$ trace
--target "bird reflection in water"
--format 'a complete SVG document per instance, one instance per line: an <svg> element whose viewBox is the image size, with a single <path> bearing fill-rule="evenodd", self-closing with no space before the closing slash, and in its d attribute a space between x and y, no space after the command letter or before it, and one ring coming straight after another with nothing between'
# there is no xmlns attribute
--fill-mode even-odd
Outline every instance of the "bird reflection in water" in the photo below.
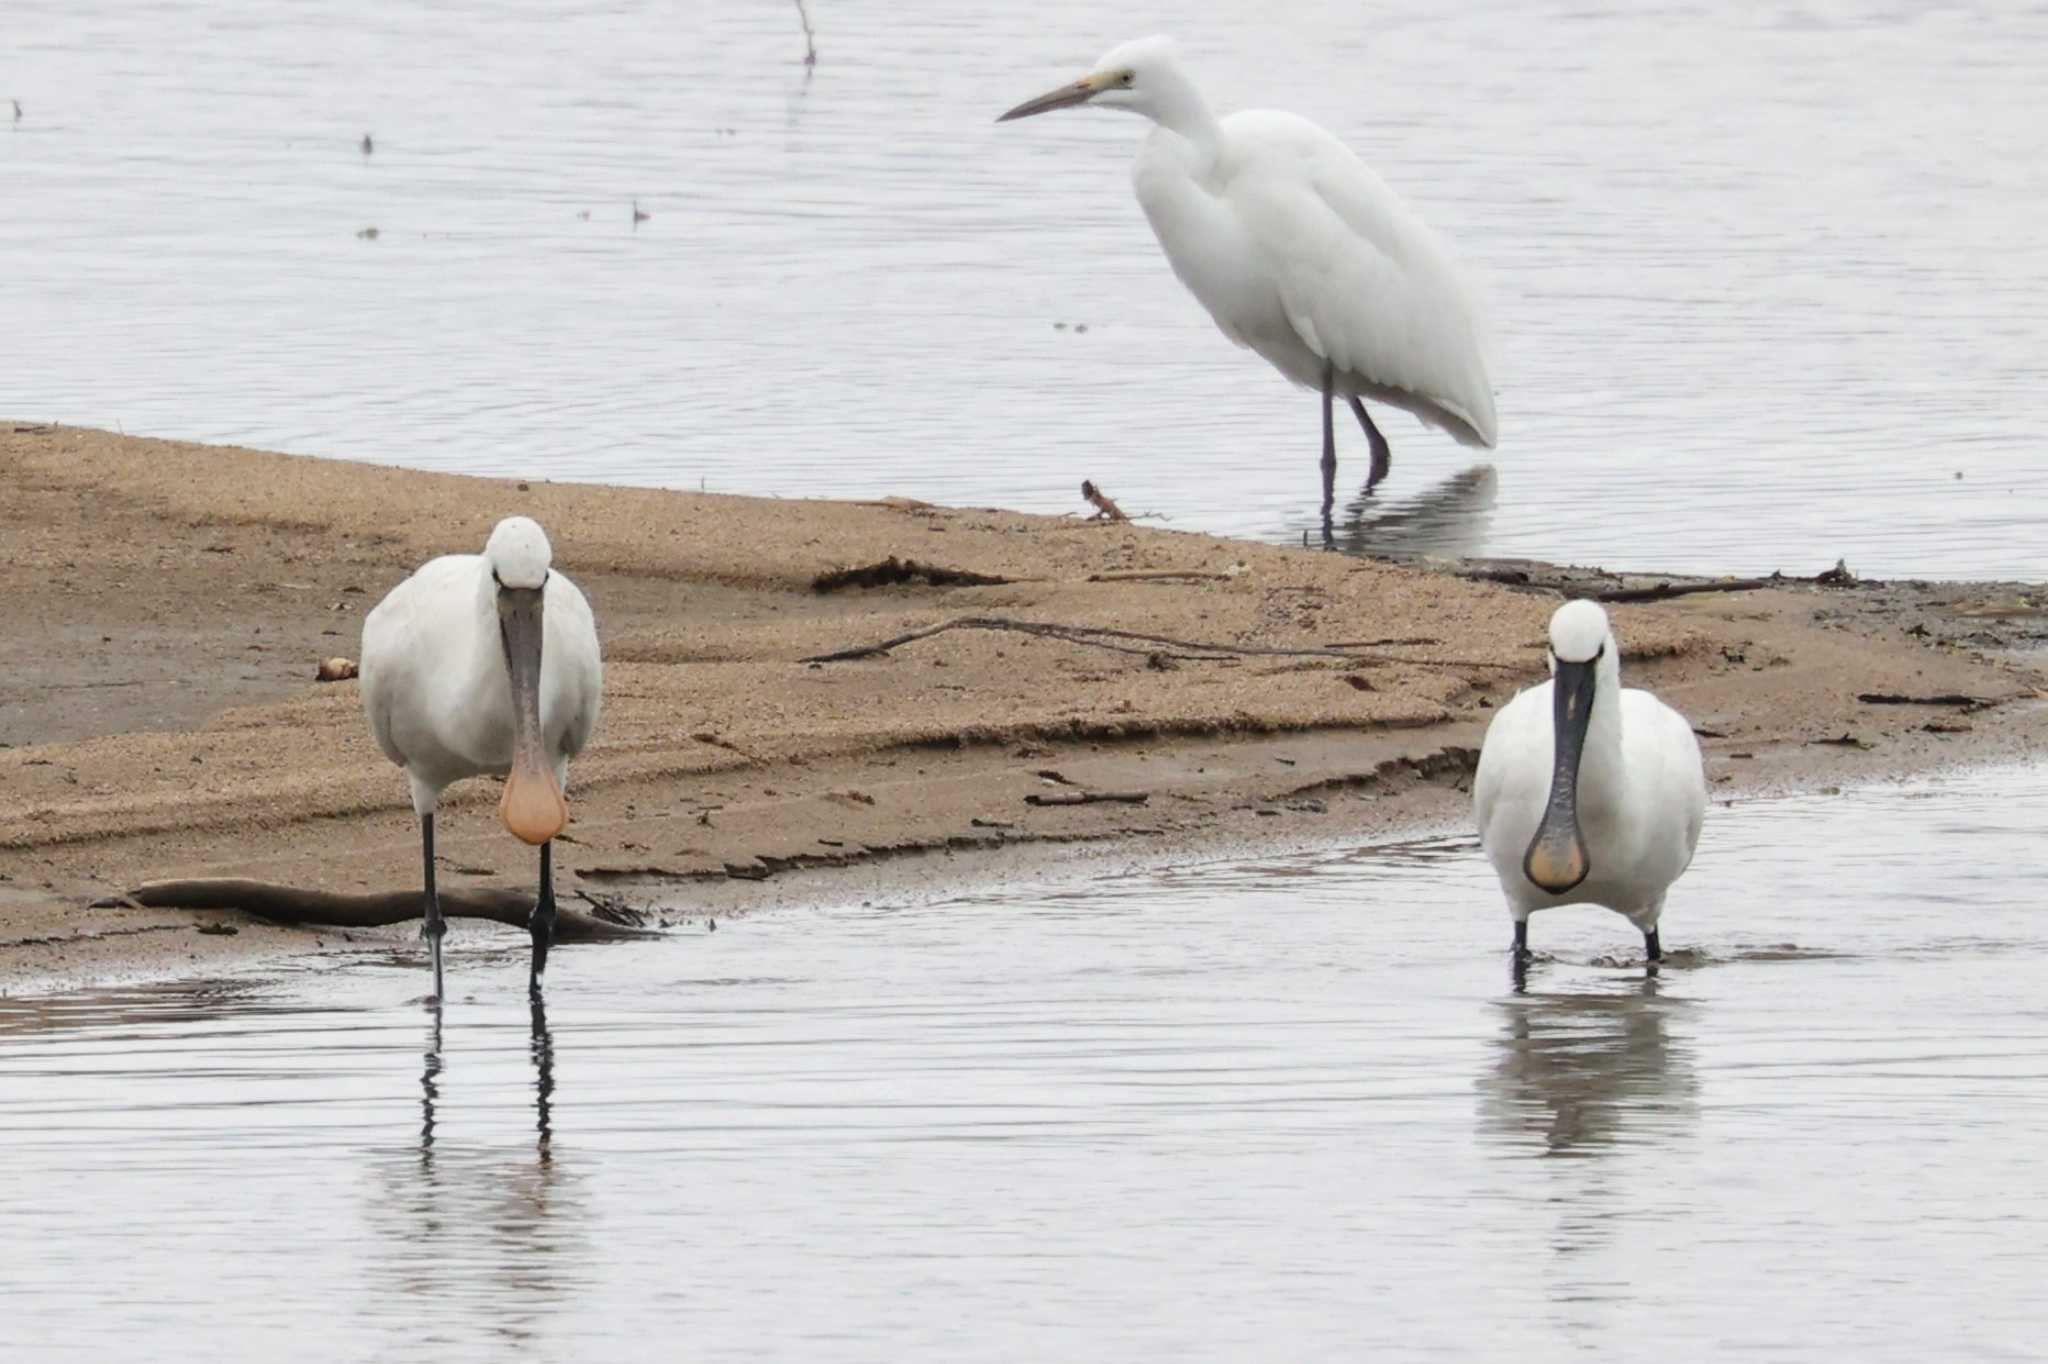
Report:
<svg viewBox="0 0 2048 1364"><path fill-rule="evenodd" d="M1450 475L1415 496L1389 504L1373 497L1370 483L1346 503L1334 527L1332 547L1345 554L1361 557L1410 558L1429 556L1461 558L1475 555L1484 547L1497 494L1498 477L1494 466L1482 463Z"/></svg>
<svg viewBox="0 0 2048 1364"><path fill-rule="evenodd" d="M423 1069L421 1078L422 1100L422 1120L420 1142L420 1163L423 1170L431 1168L435 1125L435 1103L439 1096L437 1080L442 1068L441 1050L442 1042L442 1014L437 1004L429 1010L431 1020L427 1046L423 1055Z"/></svg>
<svg viewBox="0 0 2048 1364"><path fill-rule="evenodd" d="M544 1000L540 994L534 992L530 997L531 1038L529 1048L535 1071L537 1149L538 1163L544 1167L552 1165L551 1105L554 1087L553 1064L553 1039L547 1024Z"/></svg>
<svg viewBox="0 0 2048 1364"><path fill-rule="evenodd" d="M1681 1001L1663 998L1660 978L1647 974L1619 990L1596 993L1516 996L1499 1002L1503 1017L1488 1068L1480 1077L1479 1136L1512 1159L1540 1158L1540 1175L1523 1163L1507 1182L1520 1206L1549 1214L1548 1254L1533 1267L1551 1326L1568 1338L1591 1345L1612 1340L1614 1306L1639 1296L1643 1287L1621 1263L1629 1223L1681 1216L1660 1180L1661 1161L1642 1157L1642 1149L1681 1141L1698 1125L1697 1080L1689 1046L1670 1026L1686 1014ZM1609 1159L1628 1150L1635 1158Z"/></svg>
<svg viewBox="0 0 2048 1364"><path fill-rule="evenodd" d="M544 998L537 993L530 996L530 1039L528 1048L535 1075L534 1084L538 1165L545 1166L552 1164L552 1100L555 1088L553 1037L547 1021ZM438 1081L443 1069L441 1010L437 1007L430 1010L431 1018L421 1077L422 1119L419 1150L422 1169L432 1166L436 1119L435 1106L440 1097Z"/></svg>
<svg viewBox="0 0 2048 1364"><path fill-rule="evenodd" d="M402 1301L435 1303L439 1327L456 1333L472 1329L495 1339L526 1340L544 1318L561 1307L583 1280L579 1268L592 1260L586 1241L587 1216L576 1180L554 1159L553 1114L556 1089L554 1041L542 997L531 997L527 1049L534 1146L511 1148L469 1139L449 1126L452 1105L488 1075L489 1066L467 1067L467 1052L444 1057L439 1011L433 1009L419 1071L420 1114L417 1147L403 1159L384 1162L370 1193L368 1221L383 1250L367 1258L381 1291L395 1290ZM478 1105L491 1130L501 1130L489 1103Z"/></svg>
<svg viewBox="0 0 2048 1364"><path fill-rule="evenodd" d="M1647 974L1624 991L1517 996L1499 1004L1505 1015L1490 1069L1481 1079L1482 1131L1497 1140L1552 1156L1591 1155L1628 1141L1653 1141L1689 1130L1697 1114L1697 1081L1688 1046L1672 1040L1668 1025L1683 1005L1661 997L1662 981Z"/></svg>

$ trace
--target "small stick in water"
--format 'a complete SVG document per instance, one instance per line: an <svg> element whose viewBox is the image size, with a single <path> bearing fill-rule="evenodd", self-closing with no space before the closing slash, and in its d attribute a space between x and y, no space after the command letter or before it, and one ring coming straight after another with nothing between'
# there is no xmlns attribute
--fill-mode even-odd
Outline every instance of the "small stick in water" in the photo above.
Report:
<svg viewBox="0 0 2048 1364"><path fill-rule="evenodd" d="M803 62L806 67L814 67L817 60L814 30L805 0L795 0L806 42L806 54Z"/></svg>

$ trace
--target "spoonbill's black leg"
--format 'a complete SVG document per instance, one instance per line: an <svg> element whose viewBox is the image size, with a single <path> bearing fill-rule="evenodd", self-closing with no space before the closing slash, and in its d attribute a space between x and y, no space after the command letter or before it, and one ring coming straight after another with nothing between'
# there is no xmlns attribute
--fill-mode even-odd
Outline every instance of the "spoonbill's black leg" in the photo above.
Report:
<svg viewBox="0 0 2048 1364"><path fill-rule="evenodd" d="M553 938L557 915L555 898L552 886L551 841L540 846L540 877L536 903L528 919L533 947L530 993L538 994Z"/></svg>
<svg viewBox="0 0 2048 1364"><path fill-rule="evenodd" d="M1653 963L1660 961L1662 957L1661 943L1658 929L1653 927L1644 933L1647 960Z"/></svg>
<svg viewBox="0 0 2048 1364"><path fill-rule="evenodd" d="M433 839L433 813L429 812L420 816L421 824L424 871L424 916L422 935L430 942L434 979L432 1002L438 1005L443 997L442 940L448 930L438 902L435 878L435 861Z"/></svg>
<svg viewBox="0 0 2048 1364"><path fill-rule="evenodd" d="M1323 371L1322 394L1322 434L1323 440L1321 460L1322 488L1322 527L1325 547L1334 547L1333 521L1334 491L1337 463L1336 456L1333 412L1334 390L1334 364L1326 359Z"/></svg>
<svg viewBox="0 0 2048 1364"><path fill-rule="evenodd" d="M1390 446L1357 397L1353 395L1349 399L1350 407L1362 426L1371 447L1371 463L1365 489L1367 496L1388 475L1391 465Z"/></svg>
<svg viewBox="0 0 2048 1364"><path fill-rule="evenodd" d="M1527 920L1523 919L1516 922L1513 947L1511 953L1512 987L1517 994L1522 993L1526 986L1527 970L1531 957L1528 945Z"/></svg>

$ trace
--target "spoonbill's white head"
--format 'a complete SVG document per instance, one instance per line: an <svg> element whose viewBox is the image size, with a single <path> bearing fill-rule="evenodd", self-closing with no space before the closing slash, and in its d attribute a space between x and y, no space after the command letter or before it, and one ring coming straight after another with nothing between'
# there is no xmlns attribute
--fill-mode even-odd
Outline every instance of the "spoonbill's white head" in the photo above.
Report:
<svg viewBox="0 0 2048 1364"><path fill-rule="evenodd" d="M1611 638L1611 629L1606 612L1592 600L1579 599L1569 602L1557 609L1550 622L1549 635L1553 663L1589 663L1600 657Z"/></svg>
<svg viewBox="0 0 2048 1364"><path fill-rule="evenodd" d="M1524 873L1532 883L1553 894L1565 894L1583 881L1591 870L1591 859L1579 822L1577 797L1579 771L1597 694L1604 678L1610 683L1618 674L1618 659L1607 615L1596 602L1581 599L1566 603L1553 614L1549 629L1554 745L1552 782L1546 809L1524 857Z"/></svg>
<svg viewBox="0 0 2048 1364"><path fill-rule="evenodd" d="M501 521L492 531L483 556L493 575L502 646L508 673L513 711L513 753L500 805L501 820L514 835L533 846L545 844L565 827L569 812L541 729L540 700L543 661L545 590L551 559L551 548L543 529L530 518L514 516Z"/></svg>
<svg viewBox="0 0 2048 1364"><path fill-rule="evenodd" d="M515 516L500 521L491 534L483 551L499 588L532 589L541 587L546 579L551 561L551 547L545 533L538 523L527 517Z"/></svg>
<svg viewBox="0 0 2048 1364"><path fill-rule="evenodd" d="M1154 35L1121 44L1104 55L1088 75L1008 110L997 119L998 123L1077 105L1122 109L1165 121L1168 113L1191 95L1192 89L1179 64L1176 45L1167 37Z"/></svg>

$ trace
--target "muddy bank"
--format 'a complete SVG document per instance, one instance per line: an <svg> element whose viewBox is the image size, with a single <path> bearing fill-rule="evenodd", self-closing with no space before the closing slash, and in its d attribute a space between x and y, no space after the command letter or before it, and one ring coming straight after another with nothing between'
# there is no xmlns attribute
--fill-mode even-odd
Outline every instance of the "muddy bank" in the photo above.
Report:
<svg viewBox="0 0 2048 1364"><path fill-rule="evenodd" d="M0 842L0 989L192 968L257 952L335 945L335 931L271 928L238 915L84 908L92 898L161 876L243 876L339 891L400 889L415 883L416 837L402 779L369 740L353 682L315 682L321 659L354 655L363 612L426 556L476 548L499 516L534 514L596 606L607 654L607 706L594 746L573 772L573 825L558 858L562 886L708 912L1096 857L1127 860L1223 846L1359 838L1462 816L1462 785L1491 707L1542 674L1543 625L1559 587L1622 593L1666 582L1532 566L1407 567L1135 526L899 502L804 502L467 478L0 422ZM1682 706L1702 732L1716 789L1728 793L1895 775L2034 752L2043 734L2038 613L2024 587L1845 581L1771 584L1613 605L1630 678ZM496 826L490 782L453 791L439 830L444 885L524 884L531 858ZM816 662L910 635L886 651Z"/></svg>

